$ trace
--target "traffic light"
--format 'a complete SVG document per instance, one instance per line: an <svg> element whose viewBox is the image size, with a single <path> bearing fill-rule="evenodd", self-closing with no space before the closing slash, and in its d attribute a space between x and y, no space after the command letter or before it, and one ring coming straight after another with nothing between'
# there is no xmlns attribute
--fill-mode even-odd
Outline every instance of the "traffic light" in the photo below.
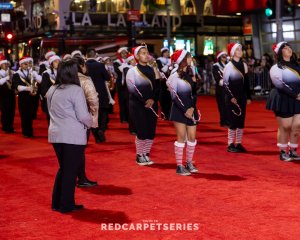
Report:
<svg viewBox="0 0 300 240"><path fill-rule="evenodd" d="M296 8L295 7L296 3L295 0L283 0L282 16L289 16L294 17L295 15Z"/></svg>
<svg viewBox="0 0 300 240"><path fill-rule="evenodd" d="M265 14L268 19L274 19L276 15L276 0L267 0L266 3Z"/></svg>
<svg viewBox="0 0 300 240"><path fill-rule="evenodd" d="M6 40L11 41L13 39L14 35L11 33L6 33L5 36Z"/></svg>

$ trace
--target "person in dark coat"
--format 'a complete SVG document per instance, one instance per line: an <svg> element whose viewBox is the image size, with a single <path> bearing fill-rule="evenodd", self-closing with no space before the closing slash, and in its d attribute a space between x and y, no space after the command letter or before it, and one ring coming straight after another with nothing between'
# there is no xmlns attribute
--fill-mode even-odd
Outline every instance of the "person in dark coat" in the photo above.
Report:
<svg viewBox="0 0 300 240"><path fill-rule="evenodd" d="M6 133L14 133L14 126L13 128L14 123L15 111L16 103L15 92L13 88L12 90L12 72L9 68L9 63L7 59L5 59L5 56L1 54L0 57L0 103L1 120L2 130Z"/></svg>
<svg viewBox="0 0 300 240"><path fill-rule="evenodd" d="M218 52L216 56L217 60L217 62L213 64L213 66L212 73L213 71L213 76L216 82L216 99L220 116L220 126L223 127L228 127L229 124L227 118L227 111L225 101L225 90L223 86L223 73L225 66L227 63L227 53L225 52Z"/></svg>
<svg viewBox="0 0 300 240"><path fill-rule="evenodd" d="M116 85L117 90L118 94L118 99L120 111L120 119L121 123L125 123L128 122L128 112L126 102L126 97L127 89L124 77L124 75L120 69L120 68L122 64L126 64L126 59L128 55L128 52L127 47L122 47L118 49L117 54L118 58L114 61L113 65L116 73L117 74Z"/></svg>
<svg viewBox="0 0 300 240"><path fill-rule="evenodd" d="M105 82L110 80L110 77L106 69L104 64L97 61L96 58L96 53L95 49L91 48L87 50L87 59L86 64L88 71L89 75L91 78L93 82L99 97L99 118L98 116L99 128L97 129L93 128L92 131L97 143L106 141L105 140L105 134L106 126L108 121L109 105L109 98Z"/></svg>
<svg viewBox="0 0 300 240"><path fill-rule="evenodd" d="M161 110L164 114L167 119L169 118L172 100L171 102L171 96L166 84L167 78L169 77L170 73L169 66L170 68L171 62L171 61L169 57L169 48L165 47L161 49L161 57L157 58L157 65L160 72L164 74L166 78L161 78L160 87L160 93L159 100L161 108Z"/></svg>

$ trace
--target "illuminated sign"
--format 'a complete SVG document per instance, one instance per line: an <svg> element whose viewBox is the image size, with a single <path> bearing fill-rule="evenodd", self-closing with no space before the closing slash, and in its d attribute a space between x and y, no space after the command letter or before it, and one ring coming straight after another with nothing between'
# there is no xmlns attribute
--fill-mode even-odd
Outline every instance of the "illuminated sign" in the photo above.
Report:
<svg viewBox="0 0 300 240"><path fill-rule="evenodd" d="M214 45L212 40L205 40L204 43L204 50L203 54L205 55L209 55L214 53Z"/></svg>
<svg viewBox="0 0 300 240"><path fill-rule="evenodd" d="M10 3L0 3L0 10L12 10L13 9L13 5Z"/></svg>

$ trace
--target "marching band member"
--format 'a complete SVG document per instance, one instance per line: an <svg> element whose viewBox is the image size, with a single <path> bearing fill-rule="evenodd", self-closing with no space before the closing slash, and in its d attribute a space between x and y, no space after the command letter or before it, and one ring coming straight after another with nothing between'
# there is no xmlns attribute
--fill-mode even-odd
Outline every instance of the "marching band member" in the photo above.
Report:
<svg viewBox="0 0 300 240"><path fill-rule="evenodd" d="M2 130L6 133L14 133L14 129L13 125L14 123L15 109L16 103L15 96L15 92L12 88L12 72L9 68L9 64L8 60L5 59L5 56L1 55L0 56L0 91L1 113L1 118Z"/></svg>
<svg viewBox="0 0 300 240"><path fill-rule="evenodd" d="M118 99L120 111L120 119L121 123L125 123L128 122L128 115L126 103L126 94L127 90L125 84L126 86L126 82L124 85L124 76L120 70L121 65L127 66L126 59L128 55L128 51L127 47L122 47L118 49L117 54L118 58L113 63L116 74L117 72L116 86L118 94Z"/></svg>
<svg viewBox="0 0 300 240"><path fill-rule="evenodd" d="M28 66L28 57L22 57L19 62L21 68L13 74L13 78L12 80L13 84L13 88L18 91L18 106L21 119L22 132L24 137L33 137L33 119L34 101L34 97L37 93L36 87L32 81L33 79L29 71Z"/></svg>
<svg viewBox="0 0 300 240"><path fill-rule="evenodd" d="M72 58L77 61L78 75L79 81L85 95L88 108L89 111L92 116L93 122L90 128L94 128L94 129L98 128L98 120L99 104L98 93L97 93L94 85L92 80L88 75L87 67L83 58L79 57L74 57L76 58ZM92 181L87 178L85 168L85 155L84 153L84 157L79 169L77 185L79 187L89 187L96 186L97 182L96 181ZM87 139L89 139L90 130L88 128L87 133Z"/></svg>
<svg viewBox="0 0 300 240"><path fill-rule="evenodd" d="M128 56L126 59L126 63L124 63L120 66L119 67L120 72L122 72L122 85L124 88L124 94L126 105L126 112L128 116L129 130L130 133L134 135L136 135L136 129L133 118L129 115L129 94L126 82L125 81L127 74L128 70L136 66L136 62L134 57L132 54L128 54Z"/></svg>
<svg viewBox="0 0 300 240"><path fill-rule="evenodd" d="M165 115L166 118L169 118L170 111L171 105L171 96L166 85L166 80L165 78L161 78L161 88L159 100L160 102L161 110ZM168 79L170 71L169 69L170 65L171 65L171 61L169 57L169 49L166 47L165 47L161 49L161 57L157 58L157 63L159 71L163 73Z"/></svg>
<svg viewBox="0 0 300 240"><path fill-rule="evenodd" d="M56 55L54 55L50 57L48 61L50 67L42 74L42 80L40 86L40 90L42 98L42 109L46 114L48 122L49 125L50 118L47 105L47 101L45 97L46 94L50 87L55 84L57 73L58 66L61 61L60 57Z"/></svg>
<svg viewBox="0 0 300 240"><path fill-rule="evenodd" d="M156 66L152 67L148 65L150 58L148 50L146 46L142 45L133 49L133 54L139 64L127 71L126 81L129 92L129 112L130 116L134 116L137 134L135 143L136 145L136 162L140 165L149 165L154 163L149 157L155 134L157 119L157 117L153 111L157 112L158 107L157 102L159 95L159 88L160 74Z"/></svg>
<svg viewBox="0 0 300 240"><path fill-rule="evenodd" d="M216 58L217 62L213 64L213 68L212 70L213 76L216 82L216 99L218 107L220 118L220 127L224 127L228 126L227 113L227 111L225 103L225 90L223 84L223 79L222 77L225 66L227 63L227 53L223 51L221 52L217 52Z"/></svg>
<svg viewBox="0 0 300 240"><path fill-rule="evenodd" d="M225 88L226 98L225 100L226 102L227 115L229 124L228 133L228 144L227 151L235 153L239 152L242 153L246 152L246 150L242 144L243 132L245 121L246 111L246 107L247 103L251 103L251 99L250 86L248 76L248 69L247 64L242 61L243 52L242 51L242 45L238 43L231 43L227 45L228 54L231 58L230 62L225 66L223 76L223 84Z"/></svg>
<svg viewBox="0 0 300 240"><path fill-rule="evenodd" d="M28 67L30 74L30 75L33 79L32 80L37 87L37 93L34 97L34 106L33 115L33 119L36 119L37 115L38 108L39 104L40 94L40 86L39 88L42 78L42 76L38 74L38 73L34 68L34 63L33 58L29 57L28 60Z"/></svg>
<svg viewBox="0 0 300 240"><path fill-rule="evenodd" d="M112 64L111 58L109 57L104 57L103 59L105 66L105 67L107 71L110 76L110 78L109 82L106 82L108 94L110 99L109 104L110 102L110 108L109 112L112 113L113 113L113 106L115 103L114 99L115 93L115 86L117 75Z"/></svg>
<svg viewBox="0 0 300 240"><path fill-rule="evenodd" d="M285 161L300 160L300 157L296 151L298 147L300 123L300 67L290 45L286 42L280 42L272 46L277 59L277 64L273 65L270 71L271 80L275 87L271 91L267 103L267 109L272 110L275 114L279 126L277 134L277 145L280 151L280 155L279 156L280 160ZM289 146L289 152L287 150Z"/></svg>
<svg viewBox="0 0 300 240"><path fill-rule="evenodd" d="M45 59L45 60L40 62L39 67L39 75L41 75L42 77L43 72L47 70L50 66L49 65L49 61L48 63L49 58L57 54L54 51L50 50L44 55Z"/></svg>
<svg viewBox="0 0 300 240"><path fill-rule="evenodd" d="M175 154L177 165L176 173L184 176L191 175L191 173L197 173L198 169L193 164L193 159L195 148L197 144L196 135L196 131L197 121L194 120L200 118L200 117L196 107L197 98L196 87L196 82L194 81L191 67L192 57L188 51L184 50L178 50L172 55L171 59L174 67L167 81L167 84L171 93L172 103L170 114L170 120L173 121L177 136L177 140L174 144L175 148ZM183 160L183 153L185 145L185 141L187 142L186 151L186 167L182 164Z"/></svg>

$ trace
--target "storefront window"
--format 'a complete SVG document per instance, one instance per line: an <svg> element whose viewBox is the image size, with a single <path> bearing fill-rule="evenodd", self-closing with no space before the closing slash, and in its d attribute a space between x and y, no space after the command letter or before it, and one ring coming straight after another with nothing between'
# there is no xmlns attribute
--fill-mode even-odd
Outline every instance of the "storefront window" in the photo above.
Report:
<svg viewBox="0 0 300 240"><path fill-rule="evenodd" d="M141 8L141 13L144 14L144 13L151 14L166 14L166 4L168 4L170 9L170 14L173 15L195 15L196 13L195 5L193 0L143 0Z"/></svg>
<svg viewBox="0 0 300 240"><path fill-rule="evenodd" d="M127 12L128 9L130 9L130 4L129 0L73 0L70 5L70 9L71 11L82 12L88 12L107 13L118 13Z"/></svg>

